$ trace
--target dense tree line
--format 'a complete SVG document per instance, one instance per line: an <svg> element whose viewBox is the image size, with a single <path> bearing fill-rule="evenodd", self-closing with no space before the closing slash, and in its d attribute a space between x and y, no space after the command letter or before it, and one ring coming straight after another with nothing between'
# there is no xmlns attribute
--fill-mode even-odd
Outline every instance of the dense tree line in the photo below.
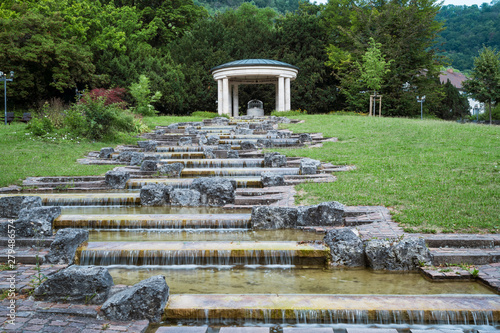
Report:
<svg viewBox="0 0 500 333"><path fill-rule="evenodd" d="M300 67L299 75L292 85L292 108L317 113L335 110L368 111L370 87L364 79L362 62L372 39L389 66L380 81L384 115L412 116L420 112L415 96L427 94L426 111L446 119L451 112L443 112L446 100L451 93L436 79L441 63L432 46L443 25L435 19L440 8L437 0L330 0L325 6L301 2L295 10L277 8L278 1L261 4L274 8L262 8L245 2L235 8L210 14L206 9L189 0L160 1L154 0L48 0L41 2L34 0L7 0L0 5L0 44L4 50L0 55L0 70L16 72L15 89L9 89L9 103L25 107L35 107L55 96L74 102L76 88L128 88L143 75L149 79L151 90L162 92L154 106L163 114L185 114L198 110L216 111L217 88L209 69L226 62L248 58L264 58L280 60ZM252 86L241 86L240 106L244 108L247 101L254 98L263 99L267 113L274 108L275 89L272 85Z"/></svg>
<svg viewBox="0 0 500 333"><path fill-rule="evenodd" d="M436 16L438 20L444 22L446 29L440 32L437 42L437 48L441 54L449 58L449 63L454 67L461 70L472 70L474 57L476 57L483 46L500 49L500 1L494 1L492 5L485 3L479 7L477 5L467 6L457 6L451 5L443 6Z"/></svg>

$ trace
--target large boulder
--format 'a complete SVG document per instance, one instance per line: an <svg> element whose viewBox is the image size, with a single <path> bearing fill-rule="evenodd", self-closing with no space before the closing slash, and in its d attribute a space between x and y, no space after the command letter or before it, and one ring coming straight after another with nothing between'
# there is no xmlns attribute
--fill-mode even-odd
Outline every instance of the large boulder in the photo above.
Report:
<svg viewBox="0 0 500 333"><path fill-rule="evenodd" d="M268 139L258 139L256 144L258 147L267 148L272 148L274 146L273 141L274 140Z"/></svg>
<svg viewBox="0 0 500 333"><path fill-rule="evenodd" d="M156 147L157 149L158 142L154 140L148 140L146 141L139 141L137 142L138 146L144 150L145 151L156 151Z"/></svg>
<svg viewBox="0 0 500 333"><path fill-rule="evenodd" d="M341 228L339 229L333 229L327 232L326 236L324 238L324 242L330 247L331 259L331 265L341 267L364 267L366 264L363 241L360 239L359 235L355 230L348 228Z"/></svg>
<svg viewBox="0 0 500 333"><path fill-rule="evenodd" d="M169 164L162 164L158 167L158 171L161 175L165 175L168 177L180 177L182 171L185 167L186 166L182 163L173 163Z"/></svg>
<svg viewBox="0 0 500 333"><path fill-rule="evenodd" d="M196 127L191 126L187 126L184 133L190 135L197 135L199 132L200 131L195 128Z"/></svg>
<svg viewBox="0 0 500 333"><path fill-rule="evenodd" d="M210 135L205 139L207 139L207 143L205 144L210 145L218 145L219 143L219 137L214 135Z"/></svg>
<svg viewBox="0 0 500 333"><path fill-rule="evenodd" d="M143 185L140 191L141 205L148 206L160 206L164 205L170 201L170 193L173 189L173 187L168 185L162 184L152 184L148 185Z"/></svg>
<svg viewBox="0 0 500 333"><path fill-rule="evenodd" d="M298 216L297 225L302 226L344 226L344 205L335 201L330 202L326 202L316 205L308 206L304 206L298 207Z"/></svg>
<svg viewBox="0 0 500 333"><path fill-rule="evenodd" d="M181 137L178 142L178 145L181 146L188 146L192 145L192 138L190 137Z"/></svg>
<svg viewBox="0 0 500 333"><path fill-rule="evenodd" d="M251 221L252 225L252 229L261 229L265 230L274 229L292 229L296 227L297 221L298 210L294 207L261 206L252 207Z"/></svg>
<svg viewBox="0 0 500 333"><path fill-rule="evenodd" d="M21 204L20 209L32 209L38 207L42 207L42 201L41 197L35 196L25 196L24 199Z"/></svg>
<svg viewBox="0 0 500 333"><path fill-rule="evenodd" d="M318 169L321 165L320 161L308 158L302 158L300 161L300 174L305 175L312 174L316 174Z"/></svg>
<svg viewBox="0 0 500 333"><path fill-rule="evenodd" d="M253 129L245 128L236 128L235 133L235 135L252 135L254 131Z"/></svg>
<svg viewBox="0 0 500 333"><path fill-rule="evenodd" d="M141 165L141 171L145 171L152 172L157 171L158 167L157 162L156 160L144 160Z"/></svg>
<svg viewBox="0 0 500 333"><path fill-rule="evenodd" d="M423 238L416 238L412 237L399 240L375 239L367 241L365 245L365 251L369 267L375 270L406 271L416 270L423 265L431 265L431 255Z"/></svg>
<svg viewBox="0 0 500 333"><path fill-rule="evenodd" d="M239 152L235 150L229 150L227 153L227 158L239 158Z"/></svg>
<svg viewBox="0 0 500 333"><path fill-rule="evenodd" d="M205 147L203 148L204 154L206 159L215 159L216 157L216 156L212 147Z"/></svg>
<svg viewBox="0 0 500 333"><path fill-rule="evenodd" d="M114 148L110 147L105 147L100 149L99 158L108 158L110 157L113 152L114 154Z"/></svg>
<svg viewBox="0 0 500 333"><path fill-rule="evenodd" d="M114 189L124 189L126 186L127 181L130 179L130 173L123 171L115 171L114 170L106 172L105 177L105 183L109 186Z"/></svg>
<svg viewBox="0 0 500 333"><path fill-rule="evenodd" d="M169 125L166 127L169 129L178 129L179 126L178 123L174 123Z"/></svg>
<svg viewBox="0 0 500 333"><path fill-rule="evenodd" d="M50 207L37 207L29 209L24 209L19 212L19 218L14 223L16 232L16 236L23 237L49 237L53 235L52 224L55 218L57 218L61 213L61 207L56 206Z"/></svg>
<svg viewBox="0 0 500 333"><path fill-rule="evenodd" d="M243 150L252 150L257 149L257 148L256 144L250 141L242 141L240 144L240 148Z"/></svg>
<svg viewBox="0 0 500 333"><path fill-rule="evenodd" d="M117 158L119 162L126 163L130 163L132 156L133 151L123 151L121 152L120 152L116 158Z"/></svg>
<svg viewBox="0 0 500 333"><path fill-rule="evenodd" d="M57 232L54 240L51 244L49 253L45 257L45 261L48 263L61 265L64 264L72 264L74 261L76 251L79 246L84 242L88 241L89 235L89 231L84 229L64 228L66 229L61 229Z"/></svg>
<svg viewBox="0 0 500 333"><path fill-rule="evenodd" d="M200 192L190 189L174 189L170 194L170 202L172 206L200 206L200 199L201 197Z"/></svg>
<svg viewBox="0 0 500 333"><path fill-rule="evenodd" d="M219 144L217 148L217 150L223 150L227 151L231 150L231 144Z"/></svg>
<svg viewBox="0 0 500 333"><path fill-rule="evenodd" d="M310 134L306 133L303 133L299 135L299 140L301 143L308 142L312 142L312 138Z"/></svg>
<svg viewBox="0 0 500 333"><path fill-rule="evenodd" d="M264 156L264 166L267 167L274 167L272 168L279 167L286 167L287 163L287 159L286 156L276 152L271 152L269 153L265 153Z"/></svg>
<svg viewBox="0 0 500 333"><path fill-rule="evenodd" d="M158 129L156 130L155 131L155 135L164 135L166 131L164 130L166 129Z"/></svg>
<svg viewBox="0 0 500 333"><path fill-rule="evenodd" d="M136 152L132 152L131 156L130 165L132 166L136 166L141 165L143 160L144 160L145 156L145 154L144 153Z"/></svg>
<svg viewBox="0 0 500 333"><path fill-rule="evenodd" d="M40 197L32 196L10 196L6 197L0 197L0 218L17 218L20 210L24 208L34 206L28 202L32 200L39 202L41 207L41 201ZM24 201L29 198L34 198L29 201ZM22 203L27 202L24 204Z"/></svg>
<svg viewBox="0 0 500 333"><path fill-rule="evenodd" d="M165 276L157 275L142 281L110 297L101 307L101 311L105 317L111 320L123 321L140 320L148 319L151 322L159 322L163 313L169 297L169 288L165 280Z"/></svg>
<svg viewBox="0 0 500 333"><path fill-rule="evenodd" d="M217 206L223 206L227 204L233 204L235 199L235 187L236 189L235 181L226 178L218 177L201 177L203 178L198 178L193 181L190 188L198 191L201 195L200 201L202 205Z"/></svg>
<svg viewBox="0 0 500 333"><path fill-rule="evenodd" d="M206 136L205 134L201 134L198 139L198 144L199 146L203 146L207 144L208 141Z"/></svg>
<svg viewBox="0 0 500 333"><path fill-rule="evenodd" d="M227 125L229 121L229 119L224 117L214 117L216 118L212 118L212 124L221 125Z"/></svg>
<svg viewBox="0 0 500 333"><path fill-rule="evenodd" d="M78 266L74 265L48 276L47 280L43 282L35 289L34 293L35 299L53 302L57 302L62 301L67 302L91 304L101 304L106 300L113 285L113 280L106 267L90 266Z"/></svg>
<svg viewBox="0 0 500 333"><path fill-rule="evenodd" d="M261 173L261 182L263 187L277 186L281 186L285 185L284 176L281 174L270 172L265 172Z"/></svg>

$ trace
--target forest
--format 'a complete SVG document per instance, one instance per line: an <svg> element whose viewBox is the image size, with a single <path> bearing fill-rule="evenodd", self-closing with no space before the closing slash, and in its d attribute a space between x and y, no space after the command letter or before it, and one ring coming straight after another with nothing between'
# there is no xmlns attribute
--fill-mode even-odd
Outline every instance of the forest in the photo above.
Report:
<svg viewBox="0 0 500 333"><path fill-rule="evenodd" d="M441 85L437 76L443 65L451 64L460 69L468 69L481 44L500 45L497 24L500 3L478 7L440 7L440 1L428 0L330 0L325 6L292 0L262 0L249 3L238 0L113 0L4 0L0 5L0 71L15 71L15 78L8 88L8 106L15 110L41 110L46 102L73 103L77 98L76 90L117 89L123 92L122 98L131 105L135 102L129 93L131 85L138 83L140 76L147 77L151 91L160 91L153 105L162 114L189 114L195 111L216 111L217 84L210 75L210 69L225 62L248 58L265 58L279 60L300 67L298 78L292 83L292 108L314 113L337 111L367 112L370 90L363 76L363 60L372 39L379 48L388 67L383 75L378 93L383 95L383 116L417 116L421 108L414 97L426 94L426 114L445 119L459 118L468 113L452 85ZM267 114L274 108L274 86L241 86L239 107L244 108L247 101L254 98L263 100ZM483 28L471 28L473 22L484 24L487 17L489 33L482 40L455 30L458 25L472 34L483 35ZM467 16L467 21L459 23L461 15Z"/></svg>

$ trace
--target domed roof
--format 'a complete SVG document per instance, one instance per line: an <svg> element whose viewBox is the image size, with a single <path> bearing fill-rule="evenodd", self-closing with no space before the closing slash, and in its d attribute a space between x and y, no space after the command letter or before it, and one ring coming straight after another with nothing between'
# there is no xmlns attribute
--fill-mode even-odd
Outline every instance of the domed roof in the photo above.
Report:
<svg viewBox="0 0 500 333"><path fill-rule="evenodd" d="M293 68L298 70L299 68L290 64L275 60L265 59L246 59L242 60L238 60L226 63L215 67L210 70L210 72L224 68L236 67L259 66L273 66Z"/></svg>

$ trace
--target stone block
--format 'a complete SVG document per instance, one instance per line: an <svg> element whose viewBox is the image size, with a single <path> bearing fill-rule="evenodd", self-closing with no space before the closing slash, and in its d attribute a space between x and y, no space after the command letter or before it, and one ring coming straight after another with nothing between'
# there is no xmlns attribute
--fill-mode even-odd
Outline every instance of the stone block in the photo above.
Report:
<svg viewBox="0 0 500 333"><path fill-rule="evenodd" d="M105 183L109 186L114 189L124 189L126 186L127 181L130 179L130 175L128 172L122 171L112 171L114 170L106 172L105 177Z"/></svg>

